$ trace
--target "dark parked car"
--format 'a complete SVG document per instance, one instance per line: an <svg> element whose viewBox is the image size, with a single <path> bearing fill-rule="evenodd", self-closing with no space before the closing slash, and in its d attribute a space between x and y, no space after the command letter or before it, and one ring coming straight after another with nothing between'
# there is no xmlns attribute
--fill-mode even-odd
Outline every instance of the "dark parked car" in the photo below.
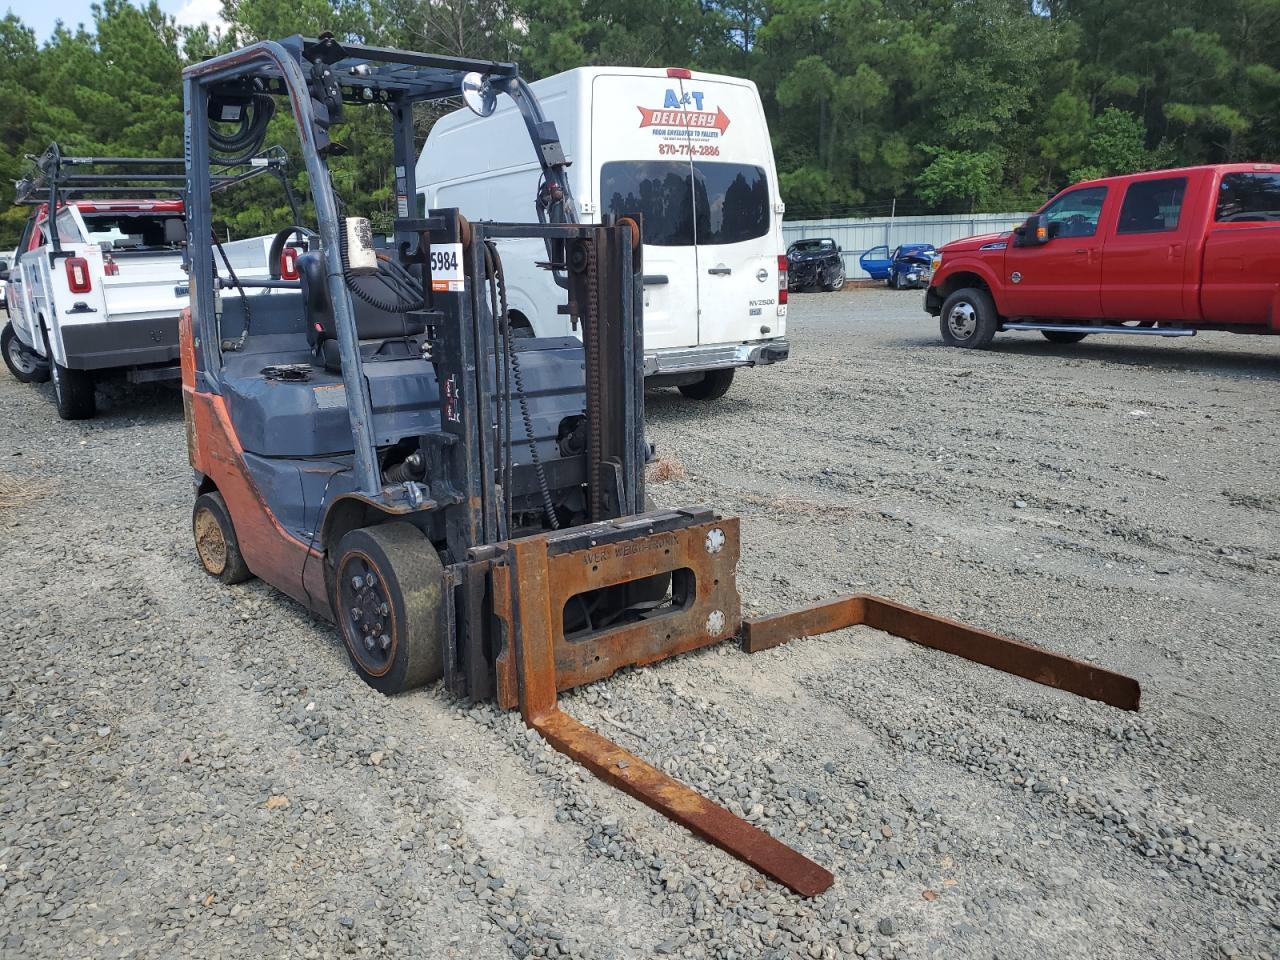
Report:
<svg viewBox="0 0 1280 960"><path fill-rule="evenodd" d="M810 238L793 242L787 249L788 271L788 289L794 291L818 286L827 291L834 291L843 287L845 280L845 269L840 247L830 238Z"/></svg>
<svg viewBox="0 0 1280 960"><path fill-rule="evenodd" d="M902 244L893 251L886 281L889 286L895 289L910 289L927 287L930 281L936 250L932 244Z"/></svg>

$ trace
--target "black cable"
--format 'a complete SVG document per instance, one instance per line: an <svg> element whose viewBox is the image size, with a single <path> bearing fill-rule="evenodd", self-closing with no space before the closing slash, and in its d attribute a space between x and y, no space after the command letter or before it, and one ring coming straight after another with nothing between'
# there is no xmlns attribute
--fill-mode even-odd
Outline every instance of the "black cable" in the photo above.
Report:
<svg viewBox="0 0 1280 960"><path fill-rule="evenodd" d="M242 332L234 344L228 348L226 340L222 343L222 348L231 352L235 352L241 349L246 341L250 329L251 315L247 293L230 263L229 258L216 232L212 232L213 241L221 257L231 279L240 295L244 320Z"/></svg>
<svg viewBox="0 0 1280 960"><path fill-rule="evenodd" d="M242 163L259 152L267 134L267 127L275 112L274 98L270 94L258 93L245 105L235 132L228 134L220 133L212 122L208 128L208 139L212 151L218 151L212 157L215 161L229 165Z"/></svg>
<svg viewBox="0 0 1280 960"><path fill-rule="evenodd" d="M359 288L355 282L360 276L353 273L350 267L349 252L345 223L340 211L338 230L339 247L343 270L344 281L350 292L368 305L385 313L402 314L425 309L426 305L425 291L420 288L417 292L419 299L413 302L385 301ZM399 295L390 285L389 277L379 268L378 279L394 294Z"/></svg>
<svg viewBox="0 0 1280 960"><path fill-rule="evenodd" d="M508 313L504 273L501 261L495 249L493 253L496 264L495 275L499 295L504 341L510 357L510 363L516 394L520 407L531 457L548 521L554 530L560 529L544 467L538 452L528 400L524 385L518 354L515 350Z"/></svg>

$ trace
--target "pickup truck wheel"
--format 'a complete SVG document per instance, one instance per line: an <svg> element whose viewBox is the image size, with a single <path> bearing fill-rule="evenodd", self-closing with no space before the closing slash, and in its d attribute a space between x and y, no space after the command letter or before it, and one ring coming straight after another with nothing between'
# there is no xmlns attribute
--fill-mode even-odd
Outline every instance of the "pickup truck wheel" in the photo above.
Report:
<svg viewBox="0 0 1280 960"><path fill-rule="evenodd" d="M1076 343L1084 339L1088 334L1078 332L1056 331L1043 330L1042 333L1046 339L1053 343L1062 344L1067 344Z"/></svg>
<svg viewBox="0 0 1280 960"><path fill-rule="evenodd" d="M41 383L47 381L50 377L49 365L35 354L29 351L16 335L11 323L6 323L0 335L0 350L3 354L5 365L17 380L24 383Z"/></svg>
<svg viewBox="0 0 1280 960"><path fill-rule="evenodd" d="M964 288L951 293L944 302L940 314L940 330L943 341L950 346L980 349L989 345L997 330L998 319L993 301L987 291L976 288Z"/></svg>
<svg viewBox="0 0 1280 960"><path fill-rule="evenodd" d="M428 684L444 675L444 568L434 547L420 530L408 523L394 522L350 531L338 543L336 571L332 584L332 608L353 666L367 684L385 694L392 695Z"/></svg>
<svg viewBox="0 0 1280 960"><path fill-rule="evenodd" d="M229 511L221 494L213 490L198 497L193 508L192 527L198 558L206 572L226 584L236 584L246 581L253 576L242 556Z"/></svg>
<svg viewBox="0 0 1280 960"><path fill-rule="evenodd" d="M87 371L67 368L51 360L51 371L58 414L63 420L80 420L93 418L96 412L95 389L93 375Z"/></svg>
<svg viewBox="0 0 1280 960"><path fill-rule="evenodd" d="M733 382L734 374L734 368L707 371L703 379L690 384L682 384L677 388L686 397L697 400L708 401L718 399L725 395Z"/></svg>

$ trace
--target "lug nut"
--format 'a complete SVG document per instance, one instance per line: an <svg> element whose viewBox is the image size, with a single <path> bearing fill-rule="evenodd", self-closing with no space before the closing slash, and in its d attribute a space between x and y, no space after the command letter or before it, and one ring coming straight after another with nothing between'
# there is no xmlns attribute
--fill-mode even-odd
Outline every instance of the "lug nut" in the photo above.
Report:
<svg viewBox="0 0 1280 960"><path fill-rule="evenodd" d="M377 639L383 651L386 651L390 645L390 636L383 634Z"/></svg>
<svg viewBox="0 0 1280 960"><path fill-rule="evenodd" d="M353 606L350 611L350 614L353 621L360 621L361 611L359 607L355 607Z"/></svg>
<svg viewBox="0 0 1280 960"><path fill-rule="evenodd" d="M352 590L358 591L363 587L364 583L362 576L358 575L354 575L351 580Z"/></svg>
<svg viewBox="0 0 1280 960"><path fill-rule="evenodd" d="M379 611L380 615L386 617L389 613L389 607L387 603L383 602L380 606Z"/></svg>
<svg viewBox="0 0 1280 960"><path fill-rule="evenodd" d="M372 652L374 645L374 638L370 635L366 635L364 638L364 643L366 650Z"/></svg>

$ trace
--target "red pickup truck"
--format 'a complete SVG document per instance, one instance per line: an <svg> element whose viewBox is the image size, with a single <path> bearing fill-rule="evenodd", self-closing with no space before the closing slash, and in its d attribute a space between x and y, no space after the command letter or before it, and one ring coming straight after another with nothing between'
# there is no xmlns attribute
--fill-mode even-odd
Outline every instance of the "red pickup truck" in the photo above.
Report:
<svg viewBox="0 0 1280 960"><path fill-rule="evenodd" d="M942 340L955 347L984 348L1000 330L1039 330L1052 342L1069 343L1100 333L1190 337L1200 330L1224 330L1241 333L1280 334L1280 164L1227 164L1142 173L1084 182L1065 189L1012 232L972 237L948 243L940 249L925 302L927 313L939 317Z"/></svg>

